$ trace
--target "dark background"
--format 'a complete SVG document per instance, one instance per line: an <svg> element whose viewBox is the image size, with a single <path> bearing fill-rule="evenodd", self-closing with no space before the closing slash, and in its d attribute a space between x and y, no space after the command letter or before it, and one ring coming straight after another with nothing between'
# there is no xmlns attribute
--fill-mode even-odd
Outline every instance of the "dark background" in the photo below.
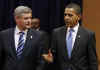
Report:
<svg viewBox="0 0 100 70"><path fill-rule="evenodd" d="M0 0L1 1L0 4L0 31L8 28L16 26L15 25L15 23L13 17L13 12L16 7L16 6L21 5L26 5L32 8L33 17L37 17L40 18L41 24L40 22L41 29L46 31L50 31L54 28L64 25L63 17L65 16L63 16L64 10L64 6L69 3L72 2L78 3L82 8L82 0Z"/></svg>

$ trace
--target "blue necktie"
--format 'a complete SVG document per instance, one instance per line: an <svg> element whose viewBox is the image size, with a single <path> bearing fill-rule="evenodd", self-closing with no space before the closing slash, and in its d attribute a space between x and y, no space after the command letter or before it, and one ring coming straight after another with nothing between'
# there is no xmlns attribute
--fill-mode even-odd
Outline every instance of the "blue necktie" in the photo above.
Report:
<svg viewBox="0 0 100 70"><path fill-rule="evenodd" d="M72 47L72 35L73 29L70 29L69 32L69 34L66 40L67 44L68 57L70 58L71 57Z"/></svg>
<svg viewBox="0 0 100 70"><path fill-rule="evenodd" d="M23 51L24 45L24 40L23 35L24 37L24 32L21 32L19 33L20 35L18 43L17 51L16 51L18 59L21 58L21 55Z"/></svg>

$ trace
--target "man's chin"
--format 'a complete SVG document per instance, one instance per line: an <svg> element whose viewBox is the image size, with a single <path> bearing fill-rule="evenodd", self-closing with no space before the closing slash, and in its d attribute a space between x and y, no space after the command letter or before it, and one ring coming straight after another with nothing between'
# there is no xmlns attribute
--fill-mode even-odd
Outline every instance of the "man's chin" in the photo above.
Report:
<svg viewBox="0 0 100 70"><path fill-rule="evenodd" d="M66 23L66 26L69 27L70 25L70 23Z"/></svg>
<svg viewBox="0 0 100 70"><path fill-rule="evenodd" d="M70 24L66 24L67 27L71 27L72 29L73 25L69 23Z"/></svg>

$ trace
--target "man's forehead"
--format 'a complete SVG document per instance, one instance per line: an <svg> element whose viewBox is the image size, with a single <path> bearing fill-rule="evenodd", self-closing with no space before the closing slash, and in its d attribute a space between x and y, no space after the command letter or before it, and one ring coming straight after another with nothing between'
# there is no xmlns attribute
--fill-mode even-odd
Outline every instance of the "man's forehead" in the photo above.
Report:
<svg viewBox="0 0 100 70"><path fill-rule="evenodd" d="M75 13L77 12L73 9L75 8L65 8L64 14L65 13Z"/></svg>
<svg viewBox="0 0 100 70"><path fill-rule="evenodd" d="M75 11L74 8L65 8L65 11Z"/></svg>

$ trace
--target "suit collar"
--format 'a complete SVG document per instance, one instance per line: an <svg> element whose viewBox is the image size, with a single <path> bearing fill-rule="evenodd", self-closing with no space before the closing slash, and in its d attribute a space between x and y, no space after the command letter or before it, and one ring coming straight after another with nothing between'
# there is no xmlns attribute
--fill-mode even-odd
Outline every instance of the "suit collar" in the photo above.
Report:
<svg viewBox="0 0 100 70"><path fill-rule="evenodd" d="M78 30L75 41L72 51L72 56L70 57L72 57L76 54L78 53L76 53L79 48L81 38L82 34L82 28L83 27L79 26Z"/></svg>
<svg viewBox="0 0 100 70"><path fill-rule="evenodd" d="M15 41L14 36L15 28L12 28L9 34L10 34L11 37L9 43L10 41L10 49L11 47L10 51L11 49L11 53L15 59L16 57L17 59L15 46ZM27 33L26 41L25 44L24 49L22 55L22 59L25 54L26 56L26 50L28 52L29 49L31 44L29 43L32 41L30 41L33 37L31 30L29 29Z"/></svg>
<svg viewBox="0 0 100 70"><path fill-rule="evenodd" d="M22 58L21 59L25 58L23 57L25 56L29 53L33 46L33 43L36 43L33 41L36 41L32 39L35 39L35 35L34 37L32 29L29 29L27 33L26 41L24 47L22 55ZM31 40L32 40L32 41L31 42Z"/></svg>
<svg viewBox="0 0 100 70"><path fill-rule="evenodd" d="M62 26L64 27L62 28L60 34L61 34L60 37L61 35L60 41L61 39L61 47L60 48L62 52L62 54L64 58L64 60L67 60L68 57L66 45L66 36L67 30L66 26Z"/></svg>
<svg viewBox="0 0 100 70"><path fill-rule="evenodd" d="M10 44L10 48L12 49L10 49L12 54L14 57L15 59L16 57L16 52L15 45L15 41L14 36L15 28L12 28L9 34L11 35L9 35L10 37L10 42L9 40Z"/></svg>
<svg viewBox="0 0 100 70"><path fill-rule="evenodd" d="M79 49L80 40L82 35L82 27L80 25L78 29L78 31L76 36L75 42L72 50L71 58L73 58L73 56L75 56L77 53L76 52L77 52L77 50ZM66 37L66 33L68 33L66 32L67 29L66 29L66 27L64 27L64 30L62 28L63 32L62 33L64 33L64 35L62 34L63 36L62 36L62 44L63 44L64 48L62 49L63 51L62 52L64 53L63 57L64 56L64 59L66 60L68 58L68 54L64 54L67 53L67 50L66 50L67 48L66 48L66 39L65 38ZM65 48L66 48L66 49Z"/></svg>

